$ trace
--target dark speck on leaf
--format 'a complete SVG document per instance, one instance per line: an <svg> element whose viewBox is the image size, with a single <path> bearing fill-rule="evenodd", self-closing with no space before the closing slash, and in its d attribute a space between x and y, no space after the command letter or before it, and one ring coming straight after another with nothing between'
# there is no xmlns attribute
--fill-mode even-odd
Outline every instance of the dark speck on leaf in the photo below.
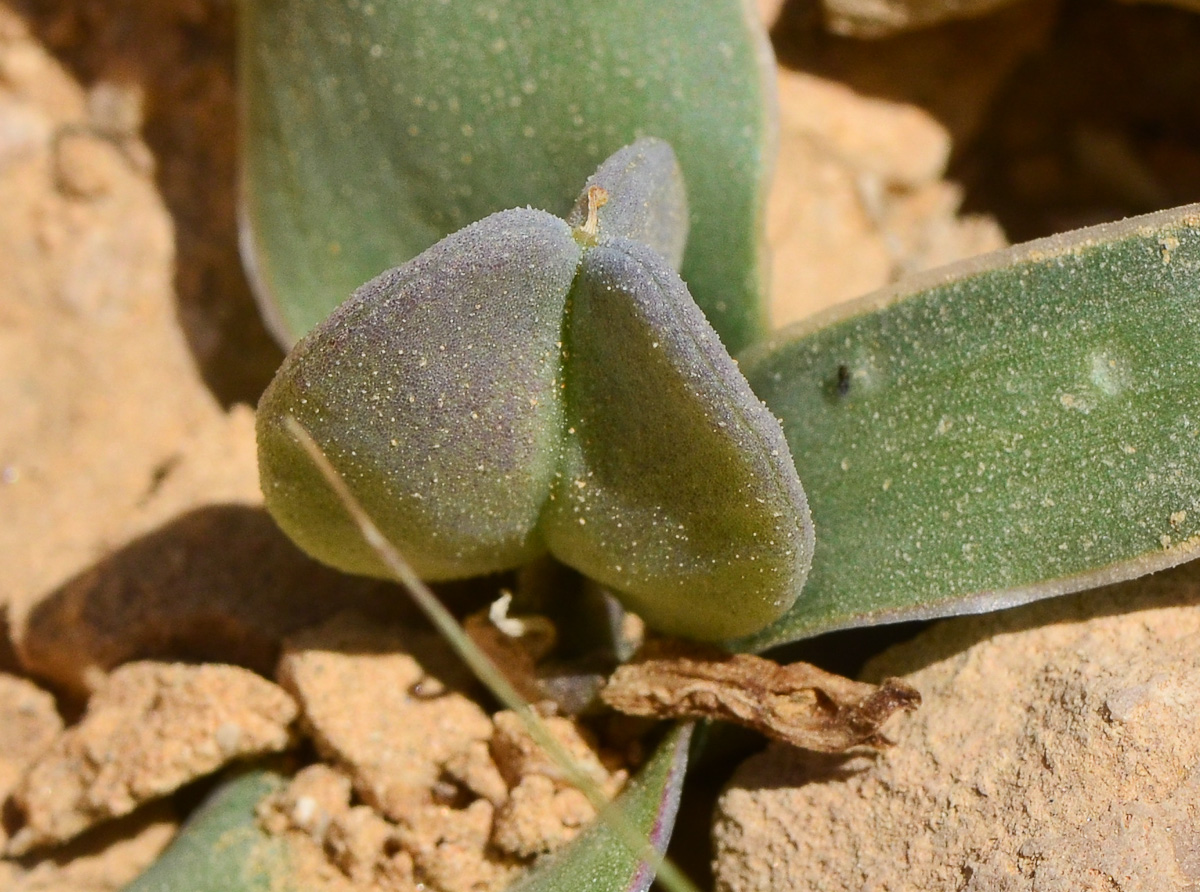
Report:
<svg viewBox="0 0 1200 892"><path fill-rule="evenodd" d="M851 375L849 367L844 364L840 364L837 369L836 388L837 396L841 398L848 396L851 385Z"/></svg>

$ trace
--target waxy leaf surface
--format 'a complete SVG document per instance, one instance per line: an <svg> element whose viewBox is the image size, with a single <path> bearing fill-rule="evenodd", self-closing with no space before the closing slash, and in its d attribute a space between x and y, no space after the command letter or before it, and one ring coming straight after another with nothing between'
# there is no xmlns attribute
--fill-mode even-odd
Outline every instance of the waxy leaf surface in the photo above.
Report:
<svg viewBox="0 0 1200 892"><path fill-rule="evenodd" d="M755 390L780 418L811 505L818 538L805 593L784 618L738 646L759 649L837 628L988 610L1130 578L1191 559L1200 543L1200 206L1192 206L1037 241L925 276L788 331L742 357L742 367Z"/></svg>
<svg viewBox="0 0 1200 892"><path fill-rule="evenodd" d="M151 866L125 888L123 892L301 892L306 886L302 878L294 875L286 839L268 835L260 826L255 810L260 801L283 785L285 781L280 775L267 770L251 769L235 775L226 780L196 809L175 839Z"/></svg>
<svg viewBox="0 0 1200 892"><path fill-rule="evenodd" d="M243 248L260 301L278 336L289 345L330 313L360 283L411 258L446 235L501 209L530 205L565 217L579 184L611 152L641 136L657 136L671 143L680 158L689 193L691 228L683 270L696 298L731 350L762 335L765 325L762 229L774 134L774 83L768 44L754 5L742 0L717 0L699 7L690 0L576 0L568 8L546 0L327 3L320 0L248 0L240 9L240 81L243 109Z"/></svg>

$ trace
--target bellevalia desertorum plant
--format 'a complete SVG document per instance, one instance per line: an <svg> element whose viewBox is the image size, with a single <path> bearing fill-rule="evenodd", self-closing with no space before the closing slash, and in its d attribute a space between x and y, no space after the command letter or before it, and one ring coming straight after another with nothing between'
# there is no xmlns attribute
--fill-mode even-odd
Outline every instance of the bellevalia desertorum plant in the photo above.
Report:
<svg viewBox="0 0 1200 892"><path fill-rule="evenodd" d="M389 575L283 422L292 416L308 430L381 528L419 574L428 579L460 578L520 567L545 551L607 587L657 631L718 641L756 633L793 605L809 569L813 537L808 508L778 421L752 392L673 268L682 258L687 216L681 173L666 142L645 139L613 155L592 177L567 222L533 208L502 211L447 237L412 261L367 283L294 348L259 404L258 434L261 477L268 508L286 532L312 555L350 572Z"/></svg>
<svg viewBox="0 0 1200 892"><path fill-rule="evenodd" d="M772 114L764 35L740 0L707 3L703 22L685 1L581 2L549 24L544 2L330 5L256 0L243 8L243 87L246 101L244 245L257 289L282 340L298 343L260 405L260 456L267 504L286 531L315 556L352 572L386 572L282 424L291 415L306 428L386 534L423 575L436 580L515 567L545 551L608 587L656 629L754 651L843 627L994 609L1136 576L1193 558L1200 539L1200 206L1061 235L926 274L768 338L762 328L761 222ZM228 784L135 889L265 888L286 875L286 846L254 829L251 809L276 778L253 773ZM522 889L646 889L651 875L603 824L530 872ZM669 833L686 757L685 734L670 734L623 799L629 821L661 844ZM569 195L600 164L573 208ZM214 885L194 885L199 863Z"/></svg>

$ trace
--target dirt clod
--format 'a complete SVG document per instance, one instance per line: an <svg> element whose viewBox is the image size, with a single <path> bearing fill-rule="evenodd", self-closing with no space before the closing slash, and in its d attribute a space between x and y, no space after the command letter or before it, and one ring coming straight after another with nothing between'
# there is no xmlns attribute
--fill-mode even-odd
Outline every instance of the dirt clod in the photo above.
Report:
<svg viewBox="0 0 1200 892"><path fill-rule="evenodd" d="M32 630L61 586L86 573L98 587L114 582L96 571L114 551L199 505L227 502L251 506L259 502L251 410L244 405L227 412L205 385L181 327L175 280L186 269L176 249L178 230L143 158L150 152L136 132L141 112L127 109L130 91L100 77L89 92L32 36L29 25L6 4L0 7L0 269L0 449L0 602L10 613L15 643L25 666L80 691L95 649L77 646L90 628L71 629L73 640L55 652ZM139 602L131 598L122 612L127 616Z"/></svg>
<svg viewBox="0 0 1200 892"><path fill-rule="evenodd" d="M300 553L261 508L223 503L185 512L154 532L132 540L19 615L15 636L23 665L76 693L86 693L112 668L135 659L204 660L242 665L264 675L273 672L284 637L352 605L387 618L402 615L403 599L383 582L347 577L322 566ZM252 438L253 417L248 410L230 413L245 437ZM177 469L168 463L163 487L169 487ZM219 443L213 443L212 462L222 461Z"/></svg>
<svg viewBox="0 0 1200 892"><path fill-rule="evenodd" d="M518 862L497 857L489 851L488 845L492 830L495 810L486 800L479 799L462 809L455 809L444 806L432 806L422 809L399 827L397 837L404 849L411 854L416 874L424 883L442 892L498 892L510 883L524 867Z"/></svg>
<svg viewBox="0 0 1200 892"><path fill-rule="evenodd" d="M1200 573L1192 565L1136 582L991 615L946 621L879 658L867 668L871 677L898 674L922 690L926 706L897 728L897 746L882 756L838 761L808 758L779 747L746 761L722 797L714 832L718 889L727 892L767 889L959 889L971 892L1072 892L1185 890L1200 882L1196 854L1200 828L1194 805L1200 790L1200 741L1194 720L1200 701Z"/></svg>
<svg viewBox="0 0 1200 892"><path fill-rule="evenodd" d="M863 96L844 84L810 72L780 70L780 155L768 210L768 240L778 261L772 268L772 311L775 324L782 325L844 300L889 284L904 274L1005 246L1004 234L993 221L983 216L958 216L962 195L960 188L942 179L950 153L950 132L930 114L913 104Z"/></svg>
<svg viewBox="0 0 1200 892"><path fill-rule="evenodd" d="M27 680L0 672L0 805L6 802L9 795L30 764L39 757L62 730L62 721L56 709L53 697ZM7 838L4 822L0 822L0 851L7 844Z"/></svg>
<svg viewBox="0 0 1200 892"><path fill-rule="evenodd" d="M370 883L375 880L380 853L384 852L389 842L394 837L394 827L368 806L359 805L333 816L325 834L326 846L332 860L347 877L358 883Z"/></svg>
<svg viewBox="0 0 1200 892"><path fill-rule="evenodd" d="M147 806L124 818L115 821L55 850L40 860L23 859L21 863L0 859L0 888L8 892L120 892L158 857L175 836L179 822L172 807L164 801Z"/></svg>
<svg viewBox="0 0 1200 892"><path fill-rule="evenodd" d="M345 775L323 763L317 763L299 771L287 786L259 804L258 814L261 825L274 836L287 835L294 854L308 865L306 876L323 890L343 892L365 888L387 892L417 892L411 858L394 847L395 827L365 805L351 806L351 783Z"/></svg>
<svg viewBox="0 0 1200 892"><path fill-rule="evenodd" d="M450 758L445 765L445 770L448 775L476 796L487 800L498 807L508 797L508 786L493 760L489 743L479 740L469 742L467 747Z"/></svg>
<svg viewBox="0 0 1200 892"><path fill-rule="evenodd" d="M322 840L333 818L349 809L351 790L350 781L343 774L323 763L318 763L300 770L285 788L262 803L259 808L259 816L265 828L277 835L294 828L318 839Z"/></svg>
<svg viewBox="0 0 1200 892"><path fill-rule="evenodd" d="M579 829L595 817L595 810L583 794L572 788L564 788L544 774L530 774L513 788L509 796L496 813L491 838L492 843L503 852L525 859L559 848L577 834Z"/></svg>
<svg viewBox="0 0 1200 892"><path fill-rule="evenodd" d="M289 639L279 666L279 682L295 693L303 712L302 722L323 757L338 766L318 765L305 769L259 813L264 826L273 833L302 834L302 851L321 852L340 878L358 888L409 890L419 884L439 892L484 892L505 887L532 859L565 845L596 813L589 801L567 783L556 763L535 743L517 714L505 711L489 716L463 692L471 686L463 668L434 636L400 627L381 626L349 611ZM629 773L613 754L600 750L574 720L552 715L543 719L552 734L610 798L622 787ZM351 787L364 804L353 804Z"/></svg>
<svg viewBox="0 0 1200 892"><path fill-rule="evenodd" d="M530 774L544 775L561 784L567 783L558 765L532 738L519 716L509 711L501 711L494 715L495 733L491 743L491 752L500 773L512 788ZM569 719L555 716L547 716L542 718L546 729L570 755L577 766L587 773L610 796L625 783L626 777L621 771L611 772L605 763L606 759L577 723Z"/></svg>
<svg viewBox="0 0 1200 892"><path fill-rule="evenodd" d="M495 733L491 743L491 751L500 773L509 784L509 796L497 809L491 841L502 852L525 859L554 850L572 839L597 814L585 795L567 782L560 767L536 743L516 713L505 711L494 715ZM610 754L602 753L573 720L549 715L543 719L548 731L610 799L627 781L628 773L624 768L611 769L617 760Z"/></svg>
<svg viewBox="0 0 1200 892"><path fill-rule="evenodd" d="M58 186L63 193L69 197L87 200L99 199L110 192L119 181L122 169L127 163L118 146L109 140L97 135L79 130L60 134L56 144L55 169Z"/></svg>
<svg viewBox="0 0 1200 892"><path fill-rule="evenodd" d="M63 732L31 766L12 795L25 821L9 843L10 854L24 854L35 848L68 840L97 823L128 814L141 804L167 794L235 759L284 750L292 741L290 726L296 715L296 704L277 686L241 668L211 664L197 666L143 662L120 667L93 697L81 722Z"/></svg>
<svg viewBox="0 0 1200 892"><path fill-rule="evenodd" d="M444 675L429 670L410 652L415 645L429 653L442 649L434 636L421 637L398 627L381 627L349 612L288 639L278 669L279 682L300 701L304 722L322 755L345 769L362 799L395 821L430 803L445 767L476 743L490 739L493 725L477 703L463 694L464 670L443 658ZM438 692L435 696L422 695L421 687L430 688L430 675Z"/></svg>

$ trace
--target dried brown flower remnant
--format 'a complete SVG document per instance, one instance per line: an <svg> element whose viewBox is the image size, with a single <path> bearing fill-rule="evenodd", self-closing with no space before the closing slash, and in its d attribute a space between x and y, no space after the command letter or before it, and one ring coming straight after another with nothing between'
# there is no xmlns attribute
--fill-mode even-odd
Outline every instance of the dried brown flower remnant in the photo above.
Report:
<svg viewBox="0 0 1200 892"><path fill-rule="evenodd" d="M600 696L610 706L624 713L659 718L709 718L737 723L794 746L825 752L839 752L855 746L883 747L890 743L879 731L886 720L899 710L913 710L920 704L920 693L899 679L887 679L879 686L853 681L802 663L784 665L750 654L731 654L709 647L673 640L650 641L634 660L616 670Z"/></svg>

